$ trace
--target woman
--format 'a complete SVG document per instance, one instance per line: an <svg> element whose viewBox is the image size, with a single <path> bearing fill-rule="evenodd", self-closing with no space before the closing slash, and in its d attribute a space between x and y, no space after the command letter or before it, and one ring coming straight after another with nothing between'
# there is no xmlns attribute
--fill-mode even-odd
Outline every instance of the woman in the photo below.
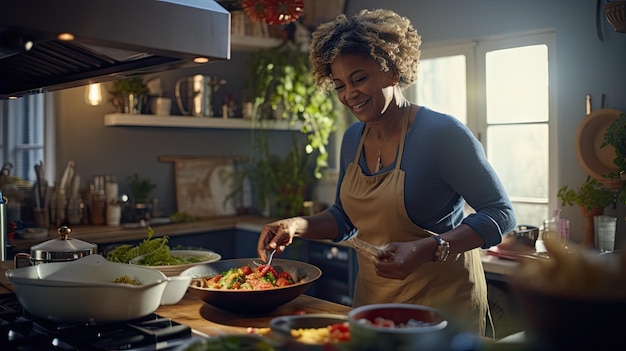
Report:
<svg viewBox="0 0 626 351"><path fill-rule="evenodd" d="M364 10L350 19L341 14L333 21L323 24L313 33L310 56L314 78L319 86L328 90L334 89L339 99L358 120L346 130L341 147L340 170L336 201L329 209L311 216L284 219L265 225L258 241L258 255L265 260L267 249L276 249L279 254L291 243L293 238L347 240L354 236L375 246L384 247L385 253L373 256L358 250L359 269L354 296L354 306L377 303L410 303L430 306L450 312L465 329L484 335L487 311L486 283L478 248L487 248L500 243L503 235L515 227L515 219L511 204L495 172L486 159L482 146L465 126L454 118L411 103L403 95L403 89L416 82L421 39L409 20L390 10ZM465 202L476 212L465 217Z"/></svg>

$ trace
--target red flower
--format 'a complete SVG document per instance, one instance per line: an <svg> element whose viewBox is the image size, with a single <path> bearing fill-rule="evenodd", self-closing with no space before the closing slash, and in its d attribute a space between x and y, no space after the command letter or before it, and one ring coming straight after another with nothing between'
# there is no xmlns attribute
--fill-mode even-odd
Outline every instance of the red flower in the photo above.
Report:
<svg viewBox="0 0 626 351"><path fill-rule="evenodd" d="M244 0L242 3L243 10L249 17L252 22L260 22L265 20L266 4L266 0Z"/></svg>
<svg viewBox="0 0 626 351"><path fill-rule="evenodd" d="M242 5L245 12L253 22L259 22L263 21L271 25L278 24L285 24L296 21L304 11L304 0L243 0Z"/></svg>
<svg viewBox="0 0 626 351"><path fill-rule="evenodd" d="M265 22L271 25L276 24L287 24L296 21L304 11L304 0L264 0L265 4Z"/></svg>

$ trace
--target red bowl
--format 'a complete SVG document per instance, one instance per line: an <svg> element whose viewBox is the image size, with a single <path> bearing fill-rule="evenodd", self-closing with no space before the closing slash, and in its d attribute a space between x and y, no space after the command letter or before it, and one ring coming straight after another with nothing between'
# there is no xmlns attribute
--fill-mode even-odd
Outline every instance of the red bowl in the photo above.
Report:
<svg viewBox="0 0 626 351"><path fill-rule="evenodd" d="M440 311L426 306L410 304L390 304L375 304L358 307L349 312L348 316L350 328L352 346L357 349L378 350L404 349L409 350L438 350L449 349L449 343L453 333L452 328L448 321ZM378 317L393 321L396 325L401 324L407 324L411 319L425 323L425 325L410 327L382 327L371 324Z"/></svg>

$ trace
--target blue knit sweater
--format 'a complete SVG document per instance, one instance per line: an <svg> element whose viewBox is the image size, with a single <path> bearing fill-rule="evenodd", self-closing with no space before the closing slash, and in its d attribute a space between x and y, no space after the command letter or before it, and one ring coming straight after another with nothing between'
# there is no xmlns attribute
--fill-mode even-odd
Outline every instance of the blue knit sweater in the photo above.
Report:
<svg viewBox="0 0 626 351"><path fill-rule="evenodd" d="M404 152L400 167L405 173L405 206L412 222L422 228L438 233L443 233L464 223L470 226L483 238L485 243L482 248L486 249L500 243L503 235L514 229L516 222L511 203L496 173L487 160L482 146L466 126L452 116L436 112L424 107L420 107L407 133ZM329 210L335 217L340 229L336 241L346 240L354 234L354 227L344 211L338 193L348 165L354 159L365 124L361 122L357 122L348 127L344 135L341 148L339 176L336 200ZM359 164L364 174L370 175L364 155L361 153ZM465 201L476 211L465 218L464 212ZM394 168L397 161L378 172L385 172Z"/></svg>

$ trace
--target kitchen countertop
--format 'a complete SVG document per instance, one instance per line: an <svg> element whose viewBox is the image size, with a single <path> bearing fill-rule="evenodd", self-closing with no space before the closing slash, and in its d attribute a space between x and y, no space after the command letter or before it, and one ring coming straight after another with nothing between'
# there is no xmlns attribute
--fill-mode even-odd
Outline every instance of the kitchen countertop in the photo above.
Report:
<svg viewBox="0 0 626 351"><path fill-rule="evenodd" d="M270 320L276 317L303 313L310 314L334 314L347 315L351 308L346 306L330 302L306 295L301 295L290 302L269 313L257 316L243 315L221 310L203 302L189 290L182 301L177 304L160 306L156 313L162 316L167 317L209 335L217 335L221 333L246 333L248 327L259 328L268 328Z"/></svg>
<svg viewBox="0 0 626 351"><path fill-rule="evenodd" d="M178 304L160 306L155 313L183 324L208 335L216 335L224 333L246 333L248 327L261 328L269 328L269 322L273 317L302 313L310 314L317 313L326 313L347 315L351 308L346 306L319 299L306 295L301 295L290 302L267 314L256 316L234 314L214 307L203 302L189 290ZM13 291L11 282L6 278L5 271L13 267L13 262L9 261L0 262L0 294Z"/></svg>
<svg viewBox="0 0 626 351"><path fill-rule="evenodd" d="M240 229L260 232L264 224L271 222L273 219L255 216L230 216L191 222L163 224L152 226L157 236L167 235L171 237L181 235L222 230ZM147 237L146 227L127 228L123 226L106 226L80 225L71 227L72 231L70 237L99 245L134 240L141 240ZM485 272L495 275L504 276L512 274L518 266L517 262L488 255L485 250L481 250L481 256ZM42 239L28 240L14 239L11 243L17 250L28 252L31 246L57 237L57 229L49 229L48 237ZM337 243L328 241L334 245L350 245L345 243Z"/></svg>

